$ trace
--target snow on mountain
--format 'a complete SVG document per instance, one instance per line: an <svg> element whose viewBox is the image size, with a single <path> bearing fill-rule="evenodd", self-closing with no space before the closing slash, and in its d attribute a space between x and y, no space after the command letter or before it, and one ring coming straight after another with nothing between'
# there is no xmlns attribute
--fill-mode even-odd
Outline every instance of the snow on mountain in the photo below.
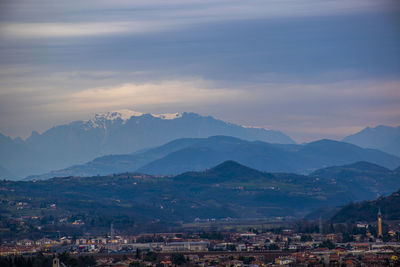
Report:
<svg viewBox="0 0 400 267"><path fill-rule="evenodd" d="M123 110L118 110L110 112L103 113L99 113L95 114L95 119L100 119L105 118L103 119L111 120L120 119L124 121L129 119L133 116L142 116L143 114L144 113L134 111L127 109L121 109Z"/></svg>
<svg viewBox="0 0 400 267"><path fill-rule="evenodd" d="M88 121L84 121L84 123L89 124L89 126L96 128L96 127L100 127L104 126L104 122L107 121L112 121L121 120L123 124L133 116L138 117L143 115L143 113L134 111L128 109L124 109L122 110L118 110L109 112L101 113L96 113L93 118L89 119Z"/></svg>
<svg viewBox="0 0 400 267"><path fill-rule="evenodd" d="M262 129L269 130L269 129L262 127L257 126L253 126L241 125L243 128L254 129Z"/></svg>
<svg viewBox="0 0 400 267"><path fill-rule="evenodd" d="M95 114L91 119L76 121L67 124L55 126L40 134L35 132L28 138L19 142L5 141L0 143L0 165L19 177L37 173L43 173L51 170L65 168L72 165L86 162L100 156L114 154L128 154L139 150L161 145L178 138L203 138L216 135L232 136L246 140L258 140L273 143L294 143L292 139L279 131L251 128L245 128L241 126L216 119L210 116L204 116L193 113L170 113L154 114L137 112L127 109Z"/></svg>
<svg viewBox="0 0 400 267"><path fill-rule="evenodd" d="M166 120L171 120L175 119L180 118L182 117L182 113L166 113L162 114L150 114L154 117L160 118Z"/></svg>
<svg viewBox="0 0 400 267"><path fill-rule="evenodd" d="M96 128L97 127L104 127L104 122L109 121L114 121L121 120L123 125L127 121L133 117L140 117L144 115L146 115L146 113L139 112L127 109L120 109L122 110L117 110L109 112L101 113L96 113L93 118L89 119L88 121L84 121L85 124L88 124L88 126ZM182 117L182 113L172 113L152 114L152 113L148 115L150 115L156 118L159 118L165 120L171 120L175 119L180 118Z"/></svg>

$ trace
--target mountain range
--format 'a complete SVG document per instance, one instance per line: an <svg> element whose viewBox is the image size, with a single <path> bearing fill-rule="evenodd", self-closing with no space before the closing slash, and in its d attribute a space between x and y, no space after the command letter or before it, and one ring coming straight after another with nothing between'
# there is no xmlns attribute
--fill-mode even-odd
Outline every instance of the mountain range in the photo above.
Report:
<svg viewBox="0 0 400 267"><path fill-rule="evenodd" d="M268 130L261 128L250 128L222 121L209 116L202 116L194 113L154 114L145 114L127 110L96 114L92 119L84 121L77 121L53 127L41 134L34 132L25 140L19 138L13 139L0 134L0 163L10 176L23 177L31 174L42 173L86 162L102 155L131 153L143 149L160 145L178 138L189 137L201 138L216 135L227 135L249 140L260 140L275 143L295 143L290 137L278 131Z"/></svg>
<svg viewBox="0 0 400 267"><path fill-rule="evenodd" d="M156 175L175 175L189 171L201 171L221 163L227 160L232 160L258 170L272 172L290 172L306 174L321 168L336 165L348 164L360 161L366 161L384 166L390 170L400 166L400 158L378 150L361 148L355 145L337 141L323 140L300 145L294 144L274 144L258 141L249 141L227 136L214 136L206 138L190 138L178 139L161 146L131 154L119 155L112 155L101 157L82 165L78 165L41 175L33 175L27 179L45 179L58 176L89 176L128 172L137 172Z"/></svg>
<svg viewBox="0 0 400 267"><path fill-rule="evenodd" d="M130 228L156 221L165 222L192 222L197 218L203 219L212 218L266 218L279 216L300 217L314 210L324 207L334 207L354 201L373 199L378 194L384 194L396 188L400 188L400 174L367 162L363 162L319 170L309 176L289 173L273 173L261 172L233 161L226 161L210 169L199 172L188 172L175 176L151 176L134 173L88 177L63 177L37 181L0 181L0 198L15 202L26 203L23 210L5 201L0 202L1 216L23 216L28 213L30 217L39 214L48 218L55 218L56 223L51 225L53 230L61 219L82 218L87 226L94 225L103 218L125 218L129 222L133 219L136 224L130 223ZM342 170L350 170L344 177ZM377 182L381 185L374 189ZM363 191L356 188L363 187Z"/></svg>
<svg viewBox="0 0 400 267"><path fill-rule="evenodd" d="M345 138L340 142L324 140L298 145L288 136L278 131L246 127L225 122L209 116L203 116L193 113L147 114L126 110L97 114L89 120L73 122L56 126L40 134L34 131L28 139L17 138L13 139L0 134L0 178L20 179L29 175L43 174L47 178L54 176L77 175L89 176L93 175L137 171L153 174L169 174L173 175L186 171L202 170L227 160L234 160L263 171L309 173L319 168L335 165L347 164L358 161L369 161L391 169L400 166L398 158L374 150L361 148L370 148L382 150L392 155L399 155L400 127L379 126L374 128L368 127L360 132ZM214 135L229 136L241 139L218 138L204 139ZM345 143L356 144L358 148Z"/></svg>
<svg viewBox="0 0 400 267"><path fill-rule="evenodd" d="M368 127L359 132L349 136L345 137L342 141L350 143L366 148L372 148L381 150L394 155L400 156L400 126L396 127L385 126L381 126L383 125L372 128Z"/></svg>

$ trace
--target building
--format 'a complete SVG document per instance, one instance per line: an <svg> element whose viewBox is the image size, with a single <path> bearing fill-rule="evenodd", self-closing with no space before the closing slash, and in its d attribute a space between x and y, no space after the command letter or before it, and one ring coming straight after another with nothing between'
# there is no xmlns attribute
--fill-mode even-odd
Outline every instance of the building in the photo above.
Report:
<svg viewBox="0 0 400 267"><path fill-rule="evenodd" d="M380 209L379 208L378 215L378 238L382 238L383 237L382 230L382 218Z"/></svg>
<svg viewBox="0 0 400 267"><path fill-rule="evenodd" d="M173 242L166 244L162 247L162 251L165 252L169 252L188 251L208 251L209 243L210 242L205 242L200 241L196 242Z"/></svg>
<svg viewBox="0 0 400 267"><path fill-rule="evenodd" d="M57 257L53 259L53 263L52 266L55 267L60 267L60 262L58 258Z"/></svg>

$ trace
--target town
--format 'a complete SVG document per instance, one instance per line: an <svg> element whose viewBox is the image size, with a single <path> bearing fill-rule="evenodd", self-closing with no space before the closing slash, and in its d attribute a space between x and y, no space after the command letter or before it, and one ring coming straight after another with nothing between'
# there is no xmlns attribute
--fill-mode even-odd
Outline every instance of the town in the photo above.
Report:
<svg viewBox="0 0 400 267"><path fill-rule="evenodd" d="M55 266L61 266L60 262L66 266L229 266L384 266L398 266L400 262L400 222L389 222L382 225L382 218L379 212L376 223L372 224L359 222L353 225L330 225L320 220L313 223L297 222L286 228L281 227L268 229L263 226L250 228L245 231L237 231L232 228L228 231L201 230L196 232L190 231L175 233L146 233L134 235L123 235L117 234L112 223L109 234L102 236L92 236L88 234L79 237L63 236L56 238L43 238L36 240L25 239L17 240L3 240L0 250L1 260L6 264L21 257L25 259L39 257L46 259Z"/></svg>
<svg viewBox="0 0 400 267"><path fill-rule="evenodd" d="M0 0L0 267L261 267L265 266L362 267L400 266L400 0L169 0L106 0L64 1Z"/></svg>

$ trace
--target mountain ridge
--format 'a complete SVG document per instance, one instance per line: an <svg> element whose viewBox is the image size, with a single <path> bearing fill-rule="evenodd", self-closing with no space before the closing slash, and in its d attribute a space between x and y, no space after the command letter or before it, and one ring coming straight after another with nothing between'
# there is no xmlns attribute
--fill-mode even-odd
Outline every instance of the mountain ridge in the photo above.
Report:
<svg viewBox="0 0 400 267"><path fill-rule="evenodd" d="M100 219L96 216L111 218L122 216L134 219L136 224L144 224L155 221L174 223L179 221L192 222L197 218L265 218L277 217L300 218L309 213L325 207L332 208L346 204L352 201L374 199L374 192L361 191L362 195L358 195L357 187L344 180L339 179L335 182L310 175L308 176L290 173L274 173L262 172L233 161L225 161L204 171L198 172L188 172L175 176L152 176L135 173L125 173L113 175L86 177L62 177L39 181L10 181L0 180L0 198L6 194L16 200L26 202L30 208L21 211L14 207L0 201L0 208L7 214L26 212L30 214L37 213L42 215L63 216L72 216L80 214L89 221ZM48 203L57 203L56 209L42 209L43 202ZM356 164L361 172L369 170L368 164ZM400 188L400 173L392 173L396 178L396 186ZM395 188L391 185L385 184L380 193ZM376 178L386 171L384 168L377 168ZM359 182L369 183L371 179ZM367 191L372 186L366 186Z"/></svg>
<svg viewBox="0 0 400 267"><path fill-rule="evenodd" d="M290 137L278 131L255 128L248 128L211 117L187 112L181 113L149 114L126 111L120 112L111 112L97 115L86 121L74 121L67 124L57 125L40 134L34 131L26 140L10 138L0 135L0 164L20 177L36 173L44 173L52 170L65 168L69 166L84 163L100 156L112 154L126 154L143 149L160 145L178 138L193 138L206 137L214 135L227 135L234 136L249 140L262 140L277 143L295 143Z"/></svg>
<svg viewBox="0 0 400 267"><path fill-rule="evenodd" d="M381 166L368 162L362 161L354 163L340 166L334 166L320 169L310 174L311 177L315 177L326 181L353 187L354 198L359 200L366 196L365 192L370 192L367 197L371 199L384 195L387 195L393 192L393 188L399 187L400 178L399 173Z"/></svg>
<svg viewBox="0 0 400 267"><path fill-rule="evenodd" d="M366 148L373 148L378 149L397 156L400 156L400 126L395 127L382 125L379 125L375 127L367 127L358 132L345 137L342 141L350 143Z"/></svg>
<svg viewBox="0 0 400 267"><path fill-rule="evenodd" d="M205 138L178 139L158 147L131 154L101 157L82 165L74 166L63 170L55 171L42 175L32 176L28 178L45 179L54 176L66 176L105 175L109 174L135 171L148 174L175 175L189 171L201 171L212 167L227 160L233 160L242 164L261 171L309 173L313 171L327 166L348 164L360 161L369 161L392 168L397 167L400 162L400 158L376 150L360 148L354 145L330 140L322 140L303 145L292 145L274 144L258 141L248 141L232 137L220 136L213 136Z"/></svg>

